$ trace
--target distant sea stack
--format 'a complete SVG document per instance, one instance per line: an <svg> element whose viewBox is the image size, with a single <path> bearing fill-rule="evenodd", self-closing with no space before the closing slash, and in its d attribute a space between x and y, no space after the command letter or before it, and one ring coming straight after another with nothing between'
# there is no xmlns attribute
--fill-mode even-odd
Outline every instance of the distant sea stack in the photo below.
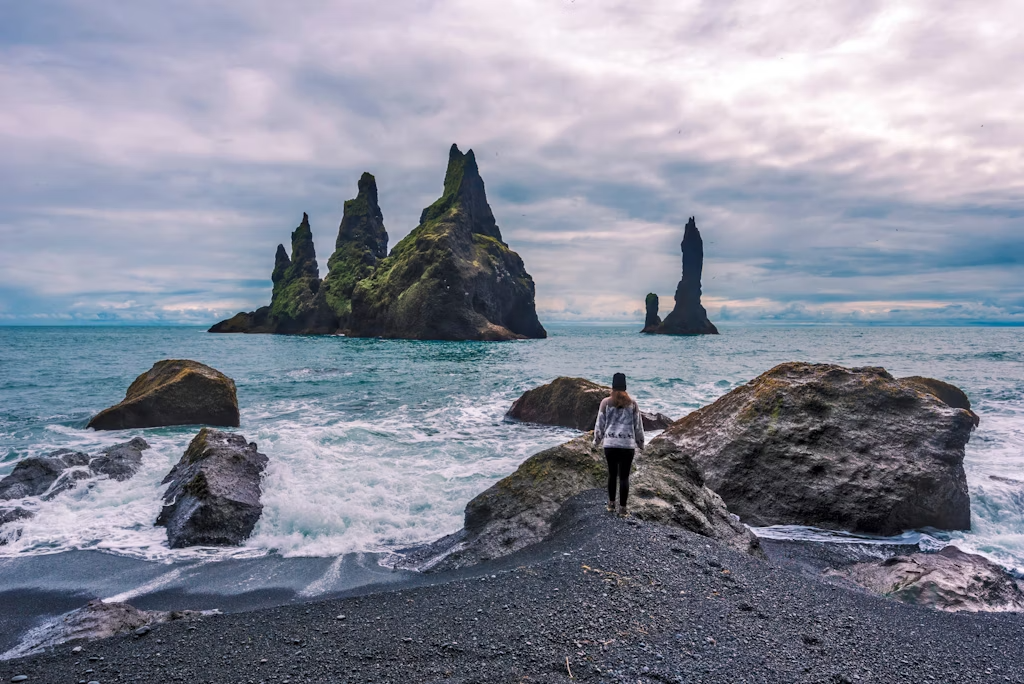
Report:
<svg viewBox="0 0 1024 684"><path fill-rule="evenodd" d="M718 334L716 327L709 320L705 309L701 304L701 281L703 262L703 242L696 225L694 216L690 218L685 228L684 237L681 244L683 268L682 276L675 293L675 307L662 322L658 316L658 296L649 293L646 300L647 312L643 333L654 334L687 335Z"/></svg>
<svg viewBox="0 0 1024 684"><path fill-rule="evenodd" d="M547 337L536 315L534 284L520 257L505 244L486 199L485 189L472 149L464 154L452 144L442 197L421 212L420 224L387 255L388 237L378 202L375 178L367 172L360 178L357 198L346 202L334 253L328 261L329 273L320 281L307 216L293 235L291 260L279 245L273 277L274 291L271 305L250 313L241 313L210 328L210 332L305 334L343 333L348 336L443 340L505 340Z"/></svg>

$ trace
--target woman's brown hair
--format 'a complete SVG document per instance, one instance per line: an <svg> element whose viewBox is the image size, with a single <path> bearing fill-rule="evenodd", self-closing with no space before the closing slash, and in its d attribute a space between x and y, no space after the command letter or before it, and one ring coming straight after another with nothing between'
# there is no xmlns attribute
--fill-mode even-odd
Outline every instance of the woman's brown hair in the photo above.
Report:
<svg viewBox="0 0 1024 684"><path fill-rule="evenodd" d="M624 390L612 390L610 397L612 405L617 408L626 408L630 406L634 403L629 394Z"/></svg>

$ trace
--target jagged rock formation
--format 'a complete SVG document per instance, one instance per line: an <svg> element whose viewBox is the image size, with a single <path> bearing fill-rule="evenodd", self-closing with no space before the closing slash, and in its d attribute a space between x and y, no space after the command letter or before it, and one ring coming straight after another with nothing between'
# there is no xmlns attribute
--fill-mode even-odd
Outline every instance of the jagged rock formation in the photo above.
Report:
<svg viewBox="0 0 1024 684"><path fill-rule="evenodd" d="M135 437L131 441L114 445L103 450L99 456L92 458L84 453L63 448L41 457L29 457L17 463L12 473L0 481L0 500L10 500L36 496L48 501L61 493L75 487L79 481L101 475L106 475L118 481L124 481L133 476L141 466L142 451L150 448L147 442L140 437Z"/></svg>
<svg viewBox="0 0 1024 684"><path fill-rule="evenodd" d="M784 363L673 424L661 437L691 456L710 487L724 499L730 510L750 525L796 524L887 535L926 526L956 530L970 529L970 503L963 464L964 450L975 422L967 410L950 407L930 393L918 391L915 384L897 380L881 368L843 368L834 364Z"/></svg>
<svg viewBox="0 0 1024 684"><path fill-rule="evenodd" d="M239 414L235 382L219 371L199 362L181 359L170 359L157 362L150 370L137 377L128 388L125 399L118 404L100 412L89 422L88 427L98 430L116 430L134 428L200 424L224 426L239 426Z"/></svg>
<svg viewBox="0 0 1024 684"><path fill-rule="evenodd" d="M256 443L247 443L242 435L203 428L191 442L180 460L163 480L163 484L171 483L164 495L165 504L154 524L167 527L169 547L240 545L250 535L262 512L260 479L268 461L266 456L258 452Z"/></svg>
<svg viewBox="0 0 1024 684"><path fill-rule="evenodd" d="M642 332L653 334L690 335L707 334L718 334L717 328L708 320L706 311L701 304L701 281L703 262L703 242L693 216L685 226L684 237L681 244L683 268L683 274L675 293L675 307L659 325L651 327L648 319ZM650 319L651 295L648 295L648 318ZM655 315L657 301L655 296Z"/></svg>
<svg viewBox="0 0 1024 684"><path fill-rule="evenodd" d="M520 257L505 244L486 199L485 190L472 149L463 155L454 144L450 151L443 195L421 214L420 225L394 247L389 256L380 262L372 275L357 284L353 293L348 335L447 340L500 340L547 337L535 313L535 286Z"/></svg>
<svg viewBox="0 0 1024 684"><path fill-rule="evenodd" d="M466 505L464 529L408 554L396 566L428 570L452 569L507 555L544 539L551 531L560 508L570 498L587 490L605 487L607 472L602 451L592 445L593 433L589 433L531 456L515 472L484 491ZM700 474L691 468L674 474L660 485L678 502L678 509L687 511L688 515L661 516L658 521L717 539L730 546L758 556L762 555L756 537L730 515L721 499L691 476ZM637 469L642 469L645 456L640 454ZM650 446L656 447L661 439L655 439Z"/></svg>
<svg viewBox="0 0 1024 684"><path fill-rule="evenodd" d="M947 546L937 553L916 553L905 556L894 556L884 560L860 563L833 574L843 575L875 592L908 603L946 611L987 612L1011 612L1024 611L1024 589L1021 582L1008 574L998 565L979 555L967 553L954 546Z"/></svg>
<svg viewBox="0 0 1024 684"><path fill-rule="evenodd" d="M594 429L601 401L610 395L611 388L583 378L559 377L550 383L527 391L516 400L505 416L507 420L565 427L586 431ZM658 430L667 428L674 420L662 414L642 412L644 430Z"/></svg>
<svg viewBox="0 0 1024 684"><path fill-rule="evenodd" d="M654 333L663 322L658 314L659 308L659 298L657 294L653 293L648 293L645 300L646 312L644 327L641 332L648 333Z"/></svg>
<svg viewBox="0 0 1024 684"><path fill-rule="evenodd" d="M352 309L351 298L356 284L372 274L380 260L387 256L388 237L383 221L383 216L378 203L378 195L374 175L363 173L358 183L358 193L356 198L346 201L334 252L328 261L329 271L321 287L319 294L324 303L338 318L338 327L343 330L348 328Z"/></svg>
<svg viewBox="0 0 1024 684"><path fill-rule="evenodd" d="M318 297L321 283L308 215L304 213L302 221L291 235L291 259L282 245L278 245L275 257L275 265L272 275L273 288L271 304L249 313L240 313L211 327L208 332L230 333L234 332L296 334L324 334L336 332L338 325L338 317L327 304L324 297Z"/></svg>
<svg viewBox="0 0 1024 684"><path fill-rule="evenodd" d="M273 278L274 292L271 306L239 314L210 328L210 332L247 332L301 334L343 333L349 336L449 340L500 340L547 337L536 315L534 283L519 256L504 243L489 205L473 152L463 154L452 145L442 197L421 213L420 224L385 257L387 240L374 177L365 172L359 182L359 195L347 203L326 279L319 281L307 218L294 235L291 261L279 246Z"/></svg>

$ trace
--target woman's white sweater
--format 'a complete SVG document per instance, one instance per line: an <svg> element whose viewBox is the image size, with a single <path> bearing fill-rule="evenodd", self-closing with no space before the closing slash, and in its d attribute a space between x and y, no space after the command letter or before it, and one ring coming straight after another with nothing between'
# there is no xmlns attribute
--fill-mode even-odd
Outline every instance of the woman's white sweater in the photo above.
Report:
<svg viewBox="0 0 1024 684"><path fill-rule="evenodd" d="M603 441L603 446L611 448L644 449L644 435L641 412L635 401L629 406L624 408L617 408L611 402L611 398L607 397L601 402L594 431L594 444L600 446Z"/></svg>

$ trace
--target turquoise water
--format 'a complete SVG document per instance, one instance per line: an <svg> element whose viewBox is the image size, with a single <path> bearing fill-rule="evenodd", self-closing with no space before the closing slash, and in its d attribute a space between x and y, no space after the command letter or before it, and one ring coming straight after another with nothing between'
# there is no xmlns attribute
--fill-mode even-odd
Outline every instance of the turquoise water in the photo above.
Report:
<svg viewBox="0 0 1024 684"><path fill-rule="evenodd" d="M6 475L20 458L67 446L91 452L139 434L152 444L140 473L125 483L99 479L48 502L32 502L38 516L24 524L23 536L0 548L0 558L89 548L155 561L266 555L321 556L386 549L430 540L460 528L465 503L538 450L563 442L576 433L563 429L505 423L502 415L521 392L563 374L606 382L620 369L630 378L630 389L643 408L679 418L781 362L793 360L884 366L896 376L922 374L954 382L968 393L983 421L968 445L966 465L972 497L974 530L952 537L962 546L984 553L1018 571L1024 570L1024 485L992 480L992 475L1024 481L1024 329L958 328L735 327L709 337L641 336L635 326L552 326L548 340L505 343L459 343L365 340L328 337L213 335L194 328L0 328L0 476ZM271 458L264 484L264 514L248 544L240 549L168 550L163 529L151 526L160 507L161 479L180 457L196 428L168 428L99 433L84 429L93 413L122 399L129 382L159 359L192 358L217 368L236 380L241 410L241 432Z"/></svg>

